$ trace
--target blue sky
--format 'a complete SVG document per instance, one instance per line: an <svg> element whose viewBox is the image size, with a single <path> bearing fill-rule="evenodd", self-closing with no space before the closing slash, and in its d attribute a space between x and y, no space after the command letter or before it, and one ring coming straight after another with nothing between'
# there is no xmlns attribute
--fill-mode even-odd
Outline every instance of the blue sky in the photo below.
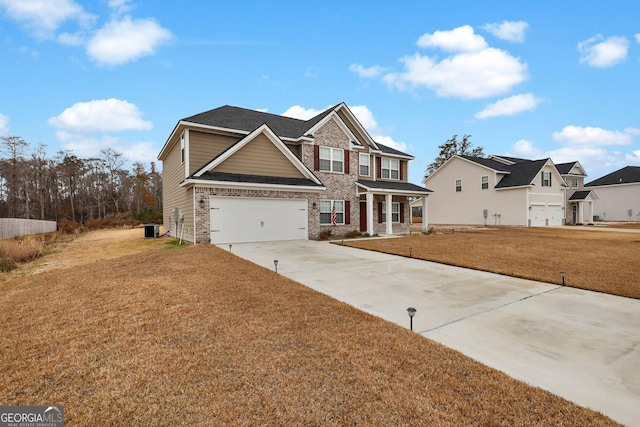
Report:
<svg viewBox="0 0 640 427"><path fill-rule="evenodd" d="M343 101L351 107L370 134L378 141L416 156L409 169L411 182L420 183L425 169L438 153L438 146L453 135L471 134L475 146L484 146L486 154L502 154L535 159L550 157L557 163L579 160L592 180L626 165L640 165L640 1L360 1L257 1L253 2L106 0L0 0L0 60L1 64L0 135L21 135L33 149L44 143L50 156L59 150L71 150L80 157L89 157L110 146L131 161L153 162L179 119L226 104L305 118Z"/></svg>

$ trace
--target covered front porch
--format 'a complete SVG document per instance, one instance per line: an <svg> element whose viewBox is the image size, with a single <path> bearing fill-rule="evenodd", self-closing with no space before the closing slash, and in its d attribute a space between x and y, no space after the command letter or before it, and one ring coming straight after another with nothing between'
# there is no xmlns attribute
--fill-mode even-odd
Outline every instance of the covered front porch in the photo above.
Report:
<svg viewBox="0 0 640 427"><path fill-rule="evenodd" d="M408 234L410 230L411 215L410 198L422 197L422 231L426 232L428 228L428 196L431 191L411 183L401 182L375 181L365 181L361 180L357 183L357 191L360 201L360 231L372 236L376 234Z"/></svg>
<svg viewBox="0 0 640 427"><path fill-rule="evenodd" d="M594 204L598 199L596 195L593 191L577 191L568 199L572 215L573 224L593 224L594 208Z"/></svg>

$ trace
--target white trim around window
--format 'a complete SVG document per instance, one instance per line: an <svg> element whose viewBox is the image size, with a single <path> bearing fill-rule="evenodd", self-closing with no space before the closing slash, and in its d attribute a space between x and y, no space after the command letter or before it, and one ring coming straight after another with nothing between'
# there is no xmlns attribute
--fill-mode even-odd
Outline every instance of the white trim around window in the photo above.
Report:
<svg viewBox="0 0 640 427"><path fill-rule="evenodd" d="M344 150L337 148L321 146L319 148L319 170L327 172L344 173Z"/></svg>
<svg viewBox="0 0 640 427"><path fill-rule="evenodd" d="M399 180L399 160L397 159L382 158L381 170L381 174L382 178L386 179Z"/></svg>
<svg viewBox="0 0 640 427"><path fill-rule="evenodd" d="M320 200L320 225L334 225L332 220L332 216L334 209L336 216L336 221L335 225L345 225L345 216L344 212L345 208L345 204L344 200Z"/></svg>
<svg viewBox="0 0 640 427"><path fill-rule="evenodd" d="M371 156L367 153L359 153L359 175L362 176L370 176L370 162Z"/></svg>
<svg viewBox="0 0 640 427"><path fill-rule="evenodd" d="M398 202L392 202L392 223L400 223L400 203ZM382 222L386 224L386 202L382 202Z"/></svg>
<svg viewBox="0 0 640 427"><path fill-rule="evenodd" d="M455 182L455 186L456 192L462 192L462 181L461 179L457 179Z"/></svg>
<svg viewBox="0 0 640 427"><path fill-rule="evenodd" d="M481 179L481 189L484 190L489 188L489 177L487 176L482 176Z"/></svg>

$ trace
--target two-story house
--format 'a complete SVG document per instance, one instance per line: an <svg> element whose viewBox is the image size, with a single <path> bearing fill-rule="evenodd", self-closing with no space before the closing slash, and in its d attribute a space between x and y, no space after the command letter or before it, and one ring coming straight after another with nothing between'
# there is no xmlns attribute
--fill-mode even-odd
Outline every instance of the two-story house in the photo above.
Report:
<svg viewBox="0 0 640 427"><path fill-rule="evenodd" d="M414 157L374 141L345 104L341 103L308 120L302 120L231 106L224 106L179 120L158 156L163 165L163 180L164 226L171 234L190 242L215 244L245 242L316 239L329 230L334 237L356 230L370 235L408 233L410 220L409 197L422 197L424 201L424 230L428 226L426 219L428 189L408 182L409 163Z"/></svg>
<svg viewBox="0 0 640 427"><path fill-rule="evenodd" d="M492 156L488 158L456 155L447 160L442 166L424 180L425 185L434 192L429 196L429 222L436 224L505 225L516 226L562 226L565 215L565 181L551 159L529 160L503 156Z"/></svg>

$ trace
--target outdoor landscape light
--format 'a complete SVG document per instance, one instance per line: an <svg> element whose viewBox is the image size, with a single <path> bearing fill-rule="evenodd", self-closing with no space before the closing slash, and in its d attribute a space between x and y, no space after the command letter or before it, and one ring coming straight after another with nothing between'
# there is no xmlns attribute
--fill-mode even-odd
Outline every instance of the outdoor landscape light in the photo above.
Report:
<svg viewBox="0 0 640 427"><path fill-rule="evenodd" d="M229 250L231 253L232 245L232 244L229 244Z"/></svg>
<svg viewBox="0 0 640 427"><path fill-rule="evenodd" d="M204 209L205 207L205 201L202 197L199 201L199 204L200 208Z"/></svg>
<svg viewBox="0 0 640 427"><path fill-rule="evenodd" d="M278 260L274 260L275 271L276 273L278 272L277 268L278 264Z"/></svg>
<svg viewBox="0 0 640 427"><path fill-rule="evenodd" d="M411 258L412 256L412 247L409 247L409 254Z"/></svg>
<svg viewBox="0 0 640 427"><path fill-rule="evenodd" d="M560 273L562 281L562 286L565 286L565 278L566 272L564 271L560 271Z"/></svg>
<svg viewBox="0 0 640 427"><path fill-rule="evenodd" d="M413 328L413 318L416 312L416 310L414 307L410 307L406 309L410 318L410 329L412 332Z"/></svg>

